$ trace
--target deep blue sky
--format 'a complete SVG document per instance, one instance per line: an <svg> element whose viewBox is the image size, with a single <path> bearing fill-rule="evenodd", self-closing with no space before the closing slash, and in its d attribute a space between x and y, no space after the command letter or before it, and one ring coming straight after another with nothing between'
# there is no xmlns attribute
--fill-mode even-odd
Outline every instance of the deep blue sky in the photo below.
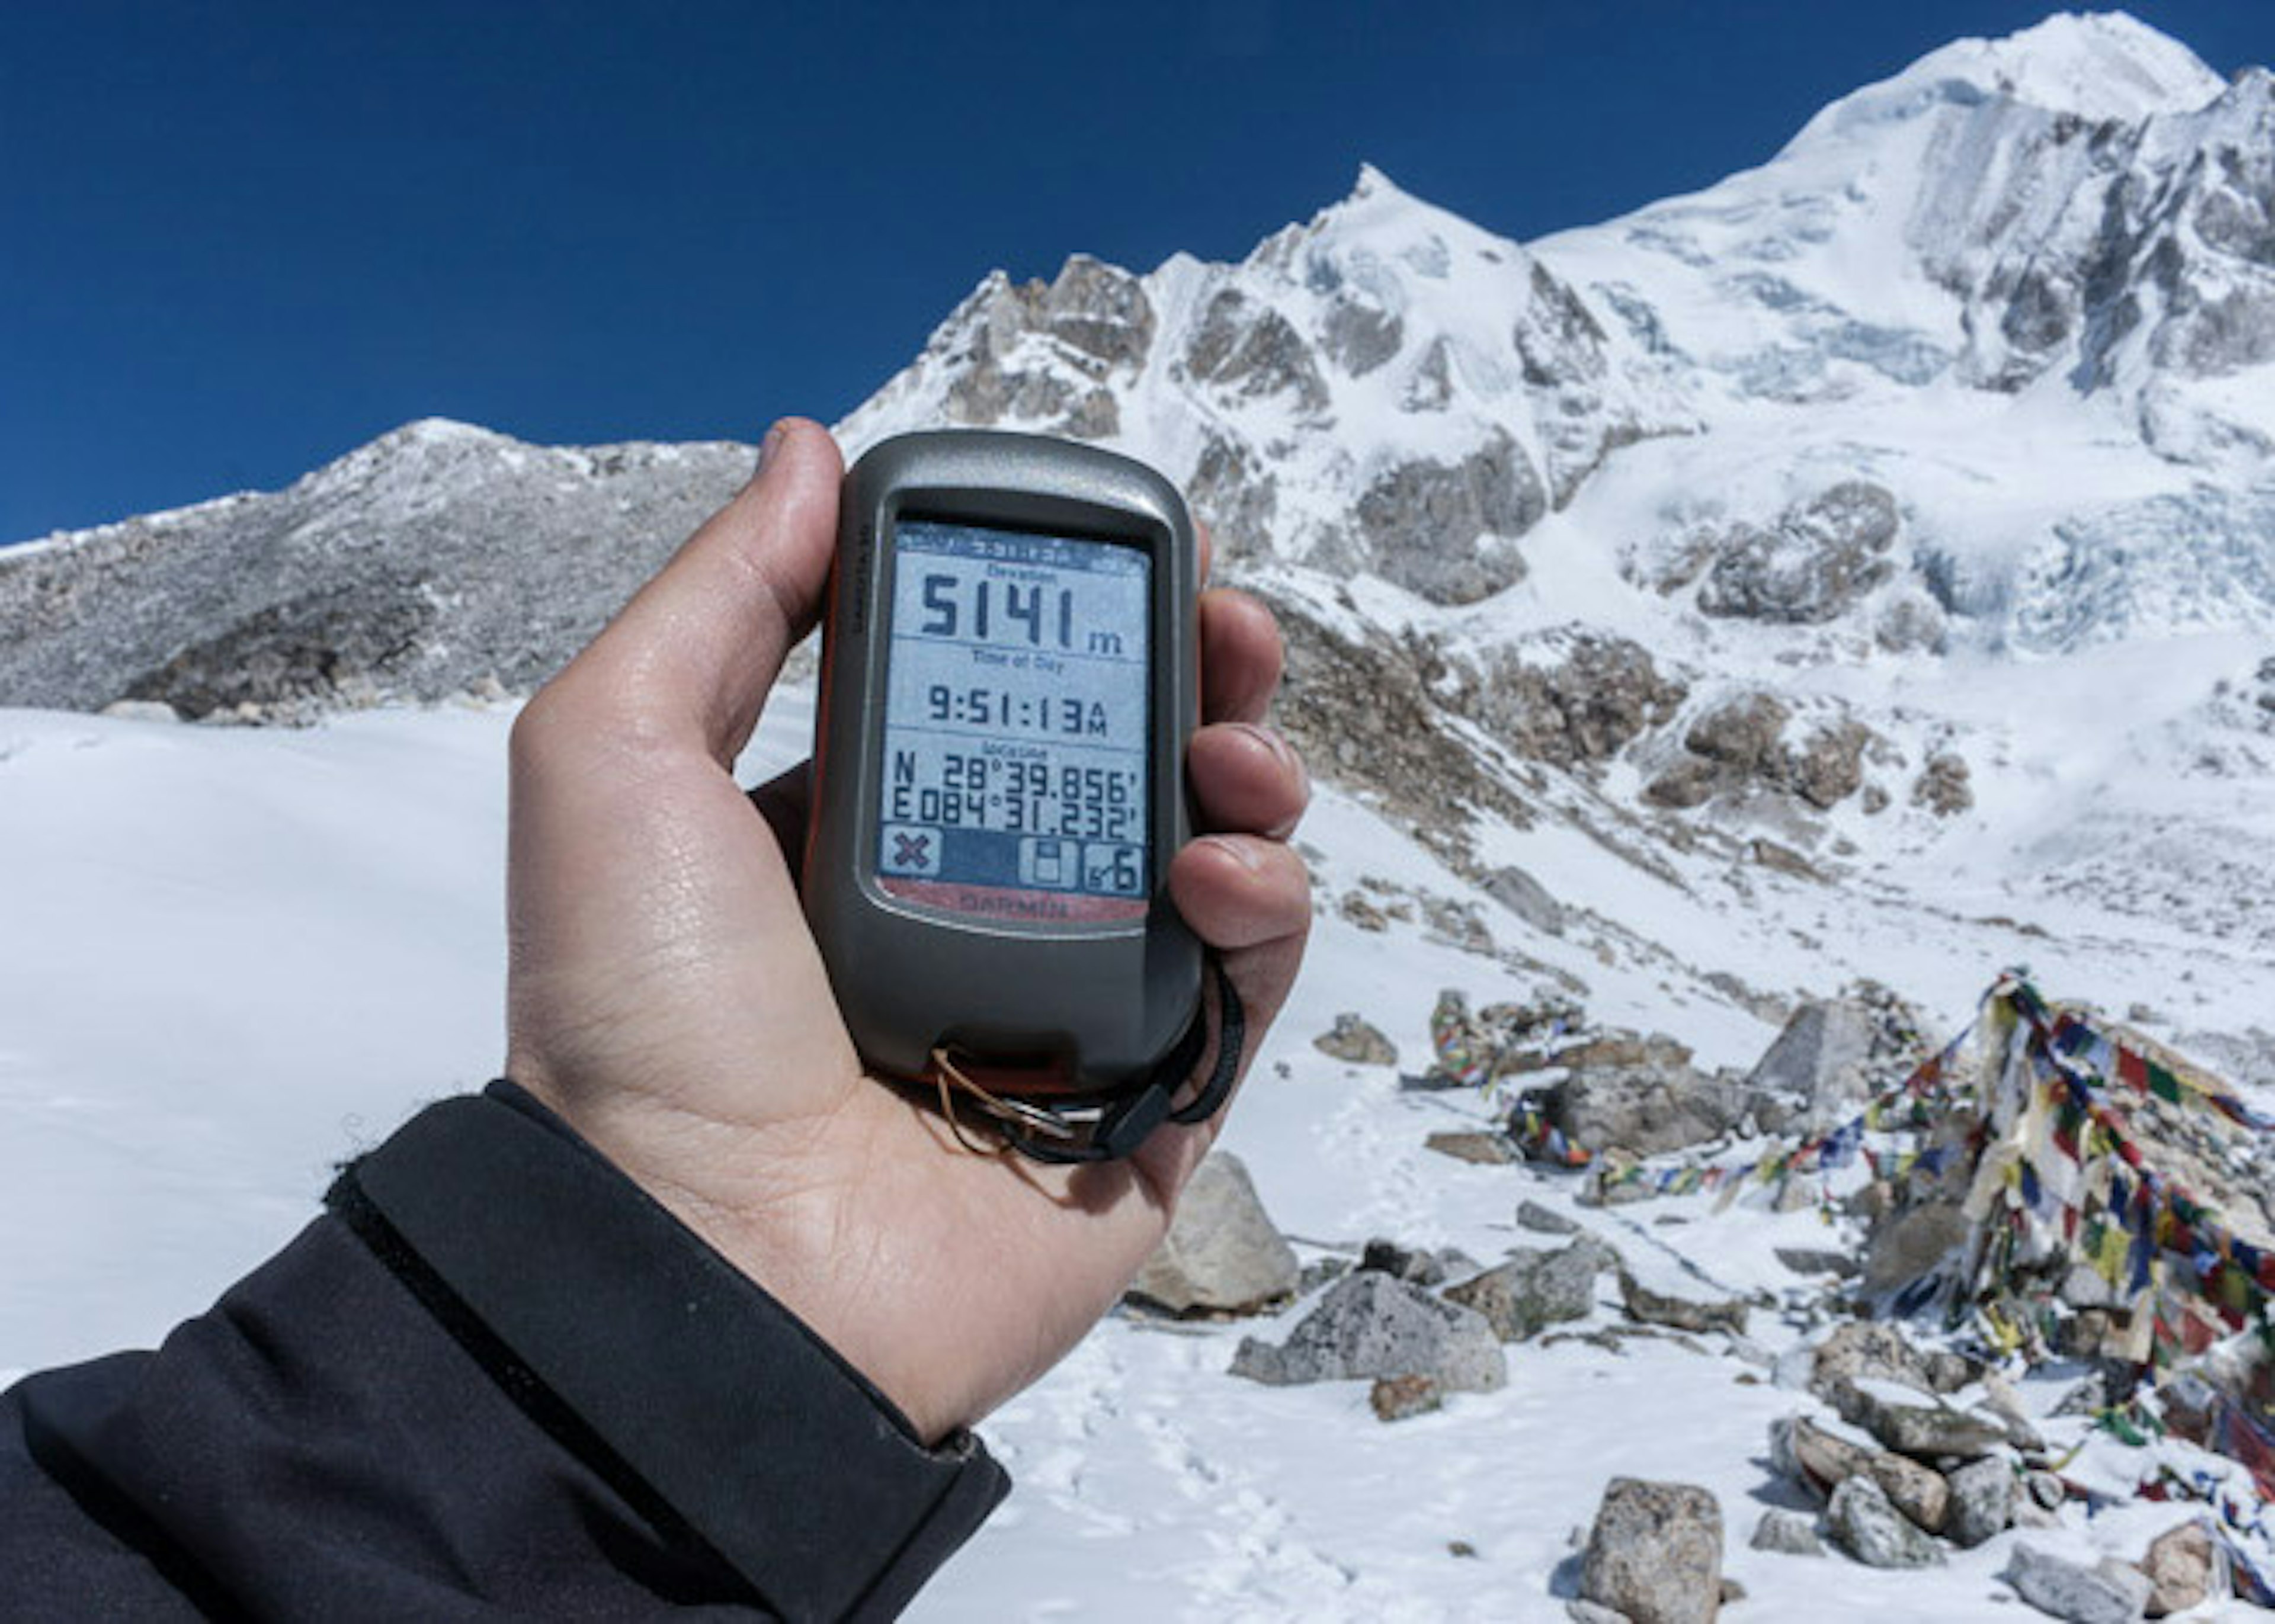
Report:
<svg viewBox="0 0 2275 1624"><path fill-rule="evenodd" d="M1364 158L1415 193L1517 238L1606 217L1765 159L1820 104L1958 34L2008 33L2044 15L2044 4L1789 0L1353 6L1284 0L1166 6L667 4L137 5L29 0L0 7L0 541L284 481L404 420L439 413L545 442L755 436L779 413L843 414L912 355L938 319L991 268L1046 276L1076 250L1143 269L1180 248L1221 260L1343 195ZM2182 39L2220 72L2275 59L2275 8L2257 0L2143 0L2135 13Z"/></svg>

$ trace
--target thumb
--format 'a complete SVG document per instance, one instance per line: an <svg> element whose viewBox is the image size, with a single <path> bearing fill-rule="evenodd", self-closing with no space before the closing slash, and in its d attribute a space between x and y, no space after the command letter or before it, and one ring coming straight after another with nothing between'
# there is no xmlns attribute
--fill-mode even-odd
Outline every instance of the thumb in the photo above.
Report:
<svg viewBox="0 0 2275 1624"><path fill-rule="evenodd" d="M828 431L810 420L783 419L768 433L754 478L692 536L556 681L587 705L653 738L691 737L722 765L729 765L747 740L788 652L813 623L833 555L843 462Z"/></svg>

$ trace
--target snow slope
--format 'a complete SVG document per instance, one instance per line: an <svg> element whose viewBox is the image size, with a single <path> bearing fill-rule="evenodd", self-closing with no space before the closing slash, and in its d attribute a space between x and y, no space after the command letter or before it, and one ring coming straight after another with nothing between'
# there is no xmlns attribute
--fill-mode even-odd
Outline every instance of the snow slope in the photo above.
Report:
<svg viewBox="0 0 2275 1624"><path fill-rule="evenodd" d="M499 1048L503 744L510 708L371 712L300 731L197 729L32 712L0 712L0 1368L30 1368L155 1340L307 1220L335 1160L374 1140L430 1097L480 1084ZM1558 1619L1567 1541L1614 1474L1694 1480L1720 1497L1749 1619L1817 1620L1836 1579L1844 1619L1988 1617L2008 1535L1931 1575L1898 1575L1751 1553L1742 1544L1761 1506L1787 1503L1763 1461L1769 1423L1801 1402L1754 1363L1798 1335L1798 1325L1757 1312L1754 1354L1634 1342L1618 1355L1580 1342L1512 1348L1510 1386L1391 1428L1367 1414L1364 1383L1269 1390L1225 1374L1243 1326L1169 1326L1116 1317L986 1429L1019 1484L1012 1502L924 1597L927 1618ZM1373 936L1323 908L1311 963L1228 1132L1276 1220L1316 1257L1379 1234L1494 1259L1524 1197L1565 1210L1620 1246L1645 1283L1674 1291L1793 1290L1769 1247L1825 1240L1815 1213L1709 1212L1704 1197L1606 1212L1576 1208L1569 1180L1530 1168L1466 1167L1422 1150L1425 1132L1482 1119L1475 1099L1402 1091L1389 1074L1328 1061L1308 1043L1343 1009L1365 1011L1418 1066L1438 988L1502 997L1538 983L1418 921ZM1631 929L1664 922L1682 948L1760 970L1795 931L1871 936L1877 965L1958 1020L2000 956L2002 930L1942 918L1901 935L1869 903L1835 918L1810 888L1761 887L1756 916L1667 919L1680 889L1638 890L1635 870L1557 832L1505 835L1592 917ZM1326 898L1364 876L1410 896L1468 903L1494 938L1588 978L1593 1013L1677 1031L1711 1063L1749 1062L1771 1029L1670 984L1659 960L1602 963L1588 933L1538 937L1353 798L1326 791L1302 831ZM2112 956L2099 975L2164 1005L2188 1003L2189 957L2151 950ZM779 694L743 767L753 780L802 752L812 721L807 693ZM2140 1545L2148 1535L2122 1522L2070 1535Z"/></svg>

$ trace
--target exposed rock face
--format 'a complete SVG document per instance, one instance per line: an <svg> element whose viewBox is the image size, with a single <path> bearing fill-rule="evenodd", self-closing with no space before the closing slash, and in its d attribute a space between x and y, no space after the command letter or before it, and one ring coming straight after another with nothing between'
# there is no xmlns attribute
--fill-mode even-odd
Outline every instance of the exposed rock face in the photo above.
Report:
<svg viewBox="0 0 2275 1624"><path fill-rule="evenodd" d="M1243 1164L1230 1152L1216 1149L1205 1159L1181 1195L1168 1234L1133 1281L1130 1291L1173 1311L1252 1312L1289 1295L1296 1287L1300 1265L1291 1247L1270 1222Z"/></svg>
<svg viewBox="0 0 2275 1624"><path fill-rule="evenodd" d="M1582 1240L1557 1251L1522 1248L1507 1261L1445 1291L1446 1298L1482 1313L1501 1342L1520 1341L1535 1334L1551 1324L1583 1318L1595 1308L1595 1279L1609 1260L1608 1250L1591 1240Z"/></svg>
<svg viewBox="0 0 2275 1624"><path fill-rule="evenodd" d="M1953 816L1973 807L1969 767L1964 759L1954 753L1945 752L1932 756L1912 788L1912 802L1942 817Z"/></svg>
<svg viewBox="0 0 2275 1624"><path fill-rule="evenodd" d="M1863 785L1863 760L1879 737L1860 723L1844 719L1815 728L1798 745L1788 745L1784 737L1794 715L1788 706L1771 694L1757 691L1738 695L1703 714L1684 735L1684 754L1644 789L1646 801L1677 811L1696 807L1719 795L1756 788L1789 795L1820 811L1838 804Z"/></svg>
<svg viewBox="0 0 2275 1624"><path fill-rule="evenodd" d="M1206 442L1185 492L1194 514L1210 527L1218 556L1228 563L1271 555L1273 534L1279 510L1278 479L1244 442L1213 434Z"/></svg>
<svg viewBox="0 0 2275 1624"><path fill-rule="evenodd" d="M1549 1091L1546 1102L1551 1119L1574 1142L1593 1152L1618 1148L1645 1157L1699 1144L1729 1131L1745 1114L1747 1101L1742 1086L1728 1074L1704 1075L1689 1066L1690 1050L1669 1038L1614 1031L1559 1054L1572 1074Z"/></svg>
<svg viewBox="0 0 2275 1624"><path fill-rule="evenodd" d="M131 699L162 703L192 720L250 705L266 709L299 705L317 706L378 691L406 671L419 653L420 640L436 616L436 601L430 585L410 576L381 570L369 581L315 589L256 611L221 636L183 650L158 669L142 674L127 689Z"/></svg>
<svg viewBox="0 0 2275 1624"><path fill-rule="evenodd" d="M1870 1567L1887 1568L1910 1568L1942 1565L1944 1559L1933 1538L1901 1513L1874 1479L1861 1474L1846 1479L1834 1490L1827 1512L1828 1525L1836 1542L1853 1557Z"/></svg>
<svg viewBox="0 0 2275 1624"><path fill-rule="evenodd" d="M1480 447L1453 465L1422 458L1400 464L1379 474L1360 495L1355 510L1356 525L1367 559L1378 574L1436 604L1463 604L1476 601L1523 579L1525 566L1513 542L1536 524L1546 510L1546 497L1530 460L1506 432L1496 428Z"/></svg>
<svg viewBox="0 0 2275 1624"><path fill-rule="evenodd" d="M1552 664L1503 655L1490 662L1472 697L1455 695L1455 706L1472 714L1494 737L1528 759L1566 768L1587 767L1608 760L1650 729L1661 725L1673 715L1687 695L1682 684L1660 674L1647 651L1633 642L1599 633L1568 632L1561 638L1562 659Z"/></svg>
<svg viewBox="0 0 2275 1624"><path fill-rule="evenodd" d="M1619 1477L1609 1483L1593 1524L1581 1567L1581 1597L1621 1613L1636 1624L1710 1624L1718 1616L1721 1593L1722 1519L1718 1501L1709 1492L1694 1486Z"/></svg>
<svg viewBox="0 0 2275 1624"><path fill-rule="evenodd" d="M2027 1545L2017 1544L2004 1577L2031 1606L2072 1624L2134 1624L2142 1618L2153 1589L2150 1580L2137 1569L2110 1560L2091 1568Z"/></svg>
<svg viewBox="0 0 2275 1624"><path fill-rule="evenodd" d="M516 692L535 687L594 634L683 540L746 480L754 453L736 444L545 449L462 425L430 420L397 429L275 494L241 496L87 532L58 548L0 556L0 698L8 705L94 710L132 694L200 716L249 702L287 718L382 697L438 700L491 680Z"/></svg>
<svg viewBox="0 0 2275 1624"><path fill-rule="evenodd" d="M1443 670L1442 661L1429 645L1376 638L1353 642L1300 609L1278 606L1287 654L1287 672L1274 709L1274 721L1303 752L1314 771L1370 784L1387 804L1415 822L1444 831L1466 805L1488 809L1524 827L1532 820L1527 808L1496 777L1484 771L1469 749L1446 725L1430 682Z"/></svg>
<svg viewBox="0 0 2275 1624"><path fill-rule="evenodd" d="M1153 342L1157 320L1141 280L1083 254L1069 258L1054 282L1015 284L999 272L990 276L950 319L946 329L963 335L964 345L951 356L957 371L942 402L948 421L964 426L1036 428L1083 440L1109 436L1120 431L1119 401L1106 382L1115 373L1131 376L1144 363Z"/></svg>
<svg viewBox="0 0 2275 1624"><path fill-rule="evenodd" d="M1735 524L1712 541L1712 562L1698 593L1698 607L1707 614L1790 623L1819 623L1831 620L1891 577L1893 568L1884 557L1896 538L1900 521L1895 498L1885 487L1850 480L1790 507L1767 527Z"/></svg>
<svg viewBox="0 0 2275 1624"><path fill-rule="evenodd" d="M1216 385L1229 397L1254 399L1286 395L1296 411L1308 416L1326 410L1328 391L1308 348L1295 328L1280 313L1253 302L1235 289L1224 289L1213 298L1189 343L1183 362L1194 379Z"/></svg>
<svg viewBox="0 0 2275 1624"><path fill-rule="evenodd" d="M1334 1285L1280 1347L1245 1338L1236 1353L1231 1372L1274 1386L1362 1377L1431 1376L1449 1391L1487 1391L1501 1387L1508 1379L1505 1356L1489 1325L1478 1314L1380 1272L1355 1273Z"/></svg>

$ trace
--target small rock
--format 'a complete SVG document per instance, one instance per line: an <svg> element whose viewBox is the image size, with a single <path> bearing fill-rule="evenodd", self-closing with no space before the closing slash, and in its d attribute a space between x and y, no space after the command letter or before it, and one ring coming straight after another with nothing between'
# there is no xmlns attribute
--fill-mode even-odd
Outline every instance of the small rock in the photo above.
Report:
<svg viewBox="0 0 2275 1624"><path fill-rule="evenodd" d="M1508 1261L1446 1290L1446 1298L1483 1314L1501 1342L1520 1341L1538 1333L1550 1324L1584 1318L1595 1309L1595 1277L1603 1265L1603 1247L1584 1238L1559 1251L1524 1249L1513 1254Z"/></svg>
<svg viewBox="0 0 2275 1624"><path fill-rule="evenodd" d="M1824 1546L1816 1531L1813 1519L1799 1512L1773 1508L1764 1512L1749 1543L1751 1549L1801 1556L1823 1556Z"/></svg>
<svg viewBox="0 0 2275 1624"><path fill-rule="evenodd" d="M2192 1608L2216 1596L2225 1597L2229 1590L2224 1552L2204 1522L2199 1520L2173 1527L2150 1544L2140 1567L2153 1586L2147 1605L2147 1616L2158 1618Z"/></svg>
<svg viewBox="0 0 2275 1624"><path fill-rule="evenodd" d="M1307 1295L1313 1291L1342 1277L1350 1272L1352 1265L1349 1258L1331 1256L1318 1258L1304 1265L1299 1273L1296 1289L1297 1295Z"/></svg>
<svg viewBox="0 0 2275 1624"><path fill-rule="evenodd" d="M1735 1578L1725 1576L1720 1582L1719 1600L1721 1605L1727 1606L1747 1598L1748 1592L1743 1585Z"/></svg>
<svg viewBox="0 0 2275 1624"><path fill-rule="evenodd" d="M2013 1465L2005 1458L1992 1454L1944 1474L1949 1488L1949 1502L1942 1532L1961 1547L1974 1548L2003 1530L2012 1523L2019 1486Z"/></svg>
<svg viewBox="0 0 2275 1624"><path fill-rule="evenodd" d="M1806 857L1788 846L1765 837L1755 837L1750 841L1749 850L1752 860L1761 866L1805 880L1820 881L1825 877Z"/></svg>
<svg viewBox="0 0 2275 1624"><path fill-rule="evenodd" d="M1383 1273L1419 1286L1434 1287L1443 1283L1447 1271L1438 1258L1424 1250L1405 1248L1386 1238L1373 1238L1366 1242L1358 1269Z"/></svg>
<svg viewBox="0 0 2275 1624"><path fill-rule="evenodd" d="M2030 1500L2042 1508L2050 1511L2057 1510L2065 1503L2068 1492L2059 1477L2052 1472L2037 1471L2027 1474L2024 1480L2025 1490Z"/></svg>
<svg viewBox="0 0 2275 1624"><path fill-rule="evenodd" d="M1394 1066L1397 1063L1397 1050L1382 1032L1354 1012L1339 1013L1330 1031L1315 1037L1312 1046L1322 1053L1349 1064Z"/></svg>
<svg viewBox="0 0 2275 1624"><path fill-rule="evenodd" d="M1508 865L1488 872L1483 881L1484 891L1529 925L1548 935L1561 936L1565 927L1564 907L1526 870Z"/></svg>
<svg viewBox="0 0 2275 1624"><path fill-rule="evenodd" d="M1473 1559L1479 1555L1475 1546L1469 1541L1457 1539L1447 1542L1447 1552L1455 1557Z"/></svg>
<svg viewBox="0 0 2275 1624"><path fill-rule="evenodd" d="M1536 1233L1563 1235L1577 1235L1583 1227L1577 1222L1533 1200L1527 1199L1521 1202L1515 1212L1515 1223L1519 1227Z"/></svg>
<svg viewBox="0 0 2275 1624"><path fill-rule="evenodd" d="M160 700L126 699L114 701L102 707L100 714L108 718L148 722L179 723L184 718L171 705Z"/></svg>
<svg viewBox="0 0 2275 1624"><path fill-rule="evenodd" d="M1520 1159L1518 1149L1503 1133L1471 1130L1441 1130L1430 1133L1425 1142L1425 1148L1467 1162L1483 1165L1509 1164Z"/></svg>
<svg viewBox="0 0 2275 1624"><path fill-rule="evenodd" d="M1880 1486L1869 1477L1859 1475L1845 1479L1834 1491L1828 1508L1828 1522L1833 1538L1849 1554L1868 1566L1885 1568L1911 1568L1941 1565L1944 1560L1932 1537L1899 1512Z"/></svg>
<svg viewBox="0 0 2275 1624"><path fill-rule="evenodd" d="M1746 1327L1747 1304L1736 1299L1710 1303L1662 1295L1643 1287L1623 1270L1619 1277L1622 1302L1629 1316L1639 1322L1697 1333L1722 1331L1742 1337Z"/></svg>
<svg viewBox="0 0 2275 1624"><path fill-rule="evenodd" d="M1832 1250L1794 1247L1774 1248L1774 1255L1781 1265L1795 1273L1806 1276L1831 1275L1844 1279L1854 1277L1862 1270L1859 1262L1851 1254Z"/></svg>
<svg viewBox="0 0 2275 1624"><path fill-rule="evenodd" d="M1379 1420L1390 1423L1442 1409L1445 1394L1444 1387L1432 1377L1413 1374L1402 1376L1377 1378L1370 1392L1369 1402Z"/></svg>
<svg viewBox="0 0 2275 1624"><path fill-rule="evenodd" d="M1712 1624L1719 1607L1723 1522L1718 1502L1709 1492L1695 1486L1620 1477L1610 1482L1598 1512L1582 1563L1581 1598L1619 1611L1636 1624Z"/></svg>
<svg viewBox="0 0 2275 1624"><path fill-rule="evenodd" d="M2003 1577L2031 1606L2072 1624L2133 1624L2143 1617L2153 1587L2148 1575L2122 1563L2105 1562L2091 1568L2027 1545L2016 1544Z"/></svg>
<svg viewBox="0 0 2275 1624"><path fill-rule="evenodd" d="M1294 1293L1300 1279L1299 1259L1266 1215L1243 1164L1228 1152L1213 1151L1194 1172L1179 1201L1168 1235L1131 1284L1131 1294L1177 1313L1208 1311L1252 1313Z"/></svg>
<svg viewBox="0 0 2275 1624"><path fill-rule="evenodd" d="M1491 1391L1507 1383L1506 1357L1490 1326L1478 1314L1379 1271L1354 1272L1331 1288L1280 1346L1244 1338L1236 1353L1231 1371L1272 1386L1363 1377L1432 1375L1451 1391Z"/></svg>

